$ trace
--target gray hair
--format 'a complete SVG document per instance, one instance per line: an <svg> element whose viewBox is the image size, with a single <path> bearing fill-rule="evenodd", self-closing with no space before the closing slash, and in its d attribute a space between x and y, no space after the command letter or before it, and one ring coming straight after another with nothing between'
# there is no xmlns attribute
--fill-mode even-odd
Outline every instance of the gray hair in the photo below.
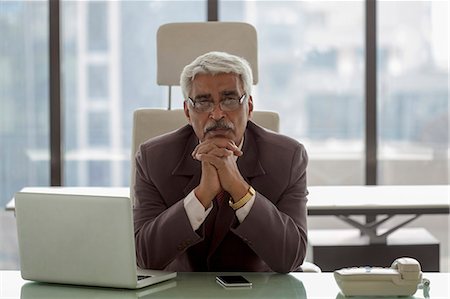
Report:
<svg viewBox="0 0 450 299"><path fill-rule="evenodd" d="M207 74L214 75L224 73L233 73L239 76L242 82L244 91L248 96L251 95L251 91L253 80L252 71L248 62L243 58L223 52L209 52L198 57L188 65L184 67L180 77L180 84L184 99L188 99L192 86L192 82L197 74Z"/></svg>

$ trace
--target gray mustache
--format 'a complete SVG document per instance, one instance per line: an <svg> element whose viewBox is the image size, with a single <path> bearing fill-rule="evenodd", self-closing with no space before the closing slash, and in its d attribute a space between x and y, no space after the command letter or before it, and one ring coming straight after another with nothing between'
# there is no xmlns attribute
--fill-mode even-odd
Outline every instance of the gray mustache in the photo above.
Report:
<svg viewBox="0 0 450 299"><path fill-rule="evenodd" d="M204 133L208 133L210 131L220 129L225 129L223 130L229 129L234 130L234 126L233 123L225 121L224 119L221 119L217 121L213 120L206 124L206 126L204 130Z"/></svg>

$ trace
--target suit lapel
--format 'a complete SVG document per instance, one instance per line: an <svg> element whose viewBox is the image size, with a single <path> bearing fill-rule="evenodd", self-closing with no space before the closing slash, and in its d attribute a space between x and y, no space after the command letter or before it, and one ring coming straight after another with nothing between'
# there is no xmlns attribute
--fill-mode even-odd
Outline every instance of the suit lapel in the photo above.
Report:
<svg viewBox="0 0 450 299"><path fill-rule="evenodd" d="M192 152L197 145L199 141L193 131L191 135L187 140L185 150L177 165L172 172L172 175L179 176L187 176L192 178L188 183L183 190L184 195L186 196L198 185L200 181L201 171L201 163L193 159L191 155Z"/></svg>
<svg viewBox="0 0 450 299"><path fill-rule="evenodd" d="M247 182L250 182L250 179L257 176L264 175L265 171L261 164L259 156L258 147L255 134L251 131L251 122L249 122L247 129L244 136L244 144L242 149L243 155L237 160L237 164L240 171L242 175Z"/></svg>

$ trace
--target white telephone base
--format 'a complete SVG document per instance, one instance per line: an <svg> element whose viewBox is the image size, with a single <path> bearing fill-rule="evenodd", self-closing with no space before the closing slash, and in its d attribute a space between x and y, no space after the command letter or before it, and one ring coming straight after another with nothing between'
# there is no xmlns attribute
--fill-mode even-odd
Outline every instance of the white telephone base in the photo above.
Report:
<svg viewBox="0 0 450 299"><path fill-rule="evenodd" d="M340 269L334 272L334 276L337 283L342 292L346 296L411 296L417 291L417 287L422 280L422 274L420 266L417 260L410 258L400 258L394 261L390 268L372 267L357 267Z"/></svg>

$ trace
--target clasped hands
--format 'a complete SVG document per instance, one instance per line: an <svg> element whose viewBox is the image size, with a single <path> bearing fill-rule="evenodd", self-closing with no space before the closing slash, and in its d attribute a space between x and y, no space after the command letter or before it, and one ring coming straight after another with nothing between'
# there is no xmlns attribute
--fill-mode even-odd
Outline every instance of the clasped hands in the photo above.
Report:
<svg viewBox="0 0 450 299"><path fill-rule="evenodd" d="M193 158L201 162L202 168L202 172L200 182L194 191L196 196L206 209L210 207L212 201L218 193L224 190L230 194L234 202L238 201L247 193L249 186L240 173L237 165L235 156L240 157L243 153L232 140L222 137L214 137L203 141L196 147L192 153Z"/></svg>

